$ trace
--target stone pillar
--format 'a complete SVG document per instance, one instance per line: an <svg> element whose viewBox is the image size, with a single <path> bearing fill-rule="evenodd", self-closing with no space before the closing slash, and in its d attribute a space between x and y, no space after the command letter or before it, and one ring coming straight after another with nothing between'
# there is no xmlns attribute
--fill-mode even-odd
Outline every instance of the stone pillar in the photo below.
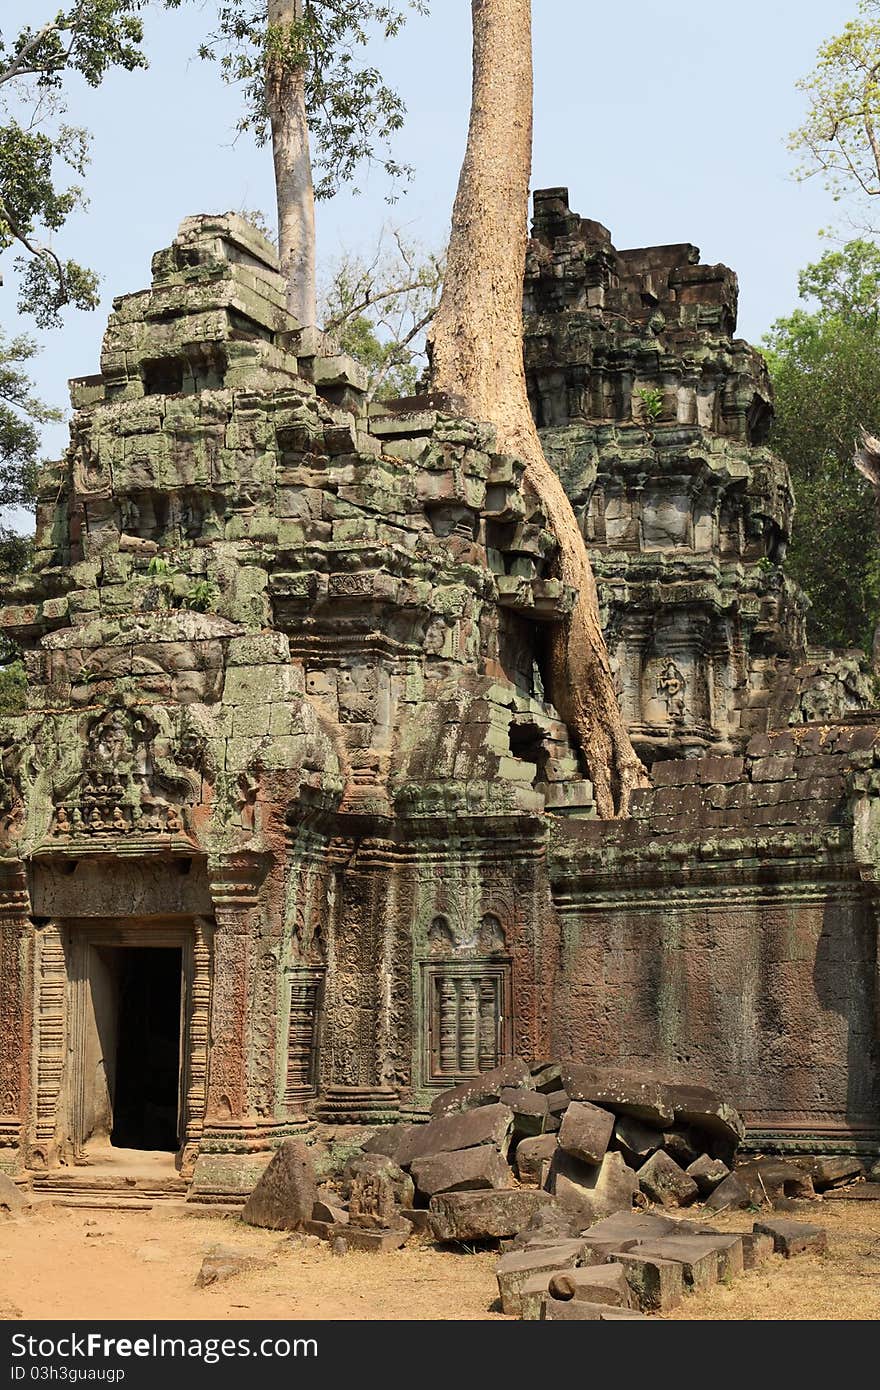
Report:
<svg viewBox="0 0 880 1390"><path fill-rule="evenodd" d="M32 930L29 918L29 902L23 864L17 862L0 868L0 1171L11 1173L21 1168L28 1129L31 1025L32 1015Z"/></svg>
<svg viewBox="0 0 880 1390"><path fill-rule="evenodd" d="M308 1124L305 1115L279 1120L276 1115L274 1048L278 1046L275 1015L279 970L277 958L266 950L261 931L264 886L268 865L265 857L240 855L219 865L211 874L211 892L214 905L213 964L210 1017L210 1040L204 1121L189 1199L208 1201L250 1192L279 1141Z"/></svg>
<svg viewBox="0 0 880 1390"><path fill-rule="evenodd" d="M322 1060L321 1097L316 1111L322 1119L343 1123L376 1123L397 1119L400 1106L399 1093L385 1081L388 1025L386 1003L393 971L389 938L385 928L389 910L390 862L379 843L359 842L356 866L338 868L335 898L336 908L329 951Z"/></svg>

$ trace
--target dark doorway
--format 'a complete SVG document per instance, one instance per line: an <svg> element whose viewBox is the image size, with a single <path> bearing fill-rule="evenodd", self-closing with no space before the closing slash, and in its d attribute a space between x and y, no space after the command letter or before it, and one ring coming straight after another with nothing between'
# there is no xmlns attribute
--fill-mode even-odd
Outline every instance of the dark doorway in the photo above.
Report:
<svg viewBox="0 0 880 1390"><path fill-rule="evenodd" d="M180 1068L182 954L180 948L119 948L111 949L117 983L117 1011L111 1142L115 1147L175 1151L178 1147L178 1120Z"/></svg>

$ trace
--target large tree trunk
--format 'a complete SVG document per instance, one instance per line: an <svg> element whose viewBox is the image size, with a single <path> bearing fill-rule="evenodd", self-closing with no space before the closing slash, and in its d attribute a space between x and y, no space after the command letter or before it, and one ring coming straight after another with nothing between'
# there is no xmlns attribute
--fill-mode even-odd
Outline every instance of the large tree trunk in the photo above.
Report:
<svg viewBox="0 0 880 1390"><path fill-rule="evenodd" d="M266 75L266 103L270 121L277 201L280 264L287 288L287 309L303 327L316 324L316 239L314 194L305 99L305 72L269 56ZM303 0L268 0L268 26L282 30L302 18Z"/></svg>
<svg viewBox="0 0 880 1390"><path fill-rule="evenodd" d="M558 543L557 573L578 594L572 615L552 629L548 672L551 698L582 747L602 817L627 814L632 789L646 778L643 766L634 751L620 713L599 618L596 587L582 535L563 485L545 458L529 405L523 363L522 297L528 229L528 200L532 152L532 61L530 0L472 0L473 36L473 91L467 146L454 207L444 290L432 332L432 382L434 389L462 397L469 416L495 425L498 449L525 460L527 482L537 495Z"/></svg>

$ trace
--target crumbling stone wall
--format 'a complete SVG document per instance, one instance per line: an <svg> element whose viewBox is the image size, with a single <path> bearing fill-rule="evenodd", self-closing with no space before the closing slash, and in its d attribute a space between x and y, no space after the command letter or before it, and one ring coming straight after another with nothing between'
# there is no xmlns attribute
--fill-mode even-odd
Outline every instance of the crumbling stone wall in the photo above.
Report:
<svg viewBox="0 0 880 1390"><path fill-rule="evenodd" d="M558 1051L610 1061L636 1071L656 1068L728 1088L748 1115L753 1143L802 1146L854 1144L871 1152L878 1133L877 947L876 888L880 730L875 718L862 724L812 726L752 738L744 755L656 763L653 788L637 793L631 822L560 824L553 831L552 881L565 941L558 991Z"/></svg>
<svg viewBox="0 0 880 1390"><path fill-rule="evenodd" d="M771 386L762 356L735 335L738 291L736 275L726 267L701 265L697 248L687 244L617 251L606 227L570 212L567 189L547 189L535 194L535 217L525 285L525 360L532 404L545 449L564 479L589 545L605 615L605 628L631 735L644 760L741 751L751 735L782 723L836 716L869 705L874 695L866 679L826 679L820 700L798 702L799 687L815 684L815 670L804 673L806 598L782 570L794 503L788 470L766 445L772 420ZM790 698L779 706L781 676ZM818 663L836 666L829 652Z"/></svg>
<svg viewBox="0 0 880 1390"><path fill-rule="evenodd" d="M543 631L573 600L553 574L554 540L515 460L495 453L491 432L432 396L367 408L359 367L288 317L273 248L236 216L188 218L171 247L154 257L151 289L115 300L97 376L75 380L71 449L41 475L34 571L8 592L0 621L26 652L28 709L0 725L0 1167L47 1167L81 1150L89 942L180 945L186 1004L179 1162L202 1200L250 1187L257 1157L315 1117L357 1122L421 1114L437 1091L516 1053L536 1059L556 1050L721 1083L765 1138L782 1143L812 1132L859 1144L876 1132L874 726L839 718L871 697L858 663L803 651L803 601L780 571L792 504L786 471L764 446L770 403L760 358L734 338L735 278L686 247L616 253L603 229L572 216L558 190L538 197L528 285L527 368L544 437L581 514L595 560L630 728L657 775L626 824L599 822L580 758L542 688Z"/></svg>

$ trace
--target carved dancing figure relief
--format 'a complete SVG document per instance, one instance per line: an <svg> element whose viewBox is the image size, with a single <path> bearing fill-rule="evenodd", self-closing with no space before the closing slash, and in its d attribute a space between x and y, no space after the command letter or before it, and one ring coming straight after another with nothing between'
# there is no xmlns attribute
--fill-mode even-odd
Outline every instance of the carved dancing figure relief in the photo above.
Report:
<svg viewBox="0 0 880 1390"><path fill-rule="evenodd" d="M686 710L686 684L684 676L673 660L670 658L664 663L657 681L657 691L659 696L665 700L668 718L672 721L682 720L685 716Z"/></svg>

